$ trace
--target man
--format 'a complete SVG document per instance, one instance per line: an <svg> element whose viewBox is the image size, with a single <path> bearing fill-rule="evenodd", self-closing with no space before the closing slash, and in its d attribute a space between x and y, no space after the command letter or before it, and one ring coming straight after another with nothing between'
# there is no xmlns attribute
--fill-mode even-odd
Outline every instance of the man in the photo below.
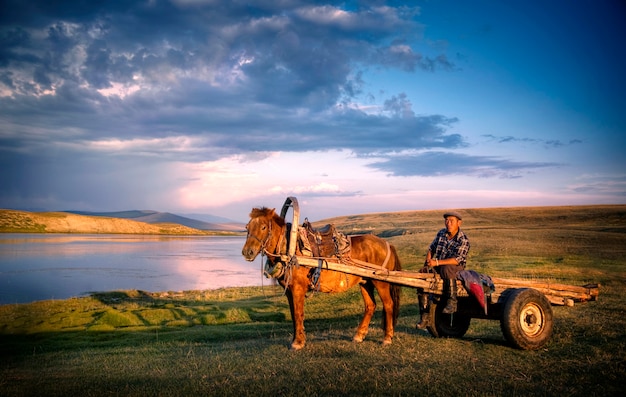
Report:
<svg viewBox="0 0 626 397"><path fill-rule="evenodd" d="M470 248L470 243L468 238L464 232L460 229L462 222L462 216L456 211L445 212L443 216L445 220L445 228L440 230L430 245L426 255L426 260L422 272L429 272L432 268L442 277L444 284L444 294L448 298L443 313L451 314L457 311L456 280L456 275L465 268L467 256ZM418 297L421 319L417 326L418 329L424 329L429 325L427 313L429 309L428 294L418 292Z"/></svg>

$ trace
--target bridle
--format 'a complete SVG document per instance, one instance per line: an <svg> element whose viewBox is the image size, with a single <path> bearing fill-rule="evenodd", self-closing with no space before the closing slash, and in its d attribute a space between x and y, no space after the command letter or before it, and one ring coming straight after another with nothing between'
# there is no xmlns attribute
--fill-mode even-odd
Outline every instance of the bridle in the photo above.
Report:
<svg viewBox="0 0 626 397"><path fill-rule="evenodd" d="M264 240L261 239L254 235L250 236L250 230L248 227L250 221L246 227L247 231L247 238L251 237L258 241L261 245L260 253L265 256L274 258L281 257L280 252L278 254L269 252L267 248L267 244L272 236L272 225L273 223L270 219L268 222L268 233ZM280 234L280 239L276 247L276 249L280 251L280 248L282 243L283 237L283 233Z"/></svg>
<svg viewBox="0 0 626 397"><path fill-rule="evenodd" d="M251 235L250 232L249 225L252 220L246 225L247 233L247 240L251 237L260 243L261 247L258 252L261 254L261 262L262 272L265 277L277 279L285 276L286 271L284 270L290 268L291 261L289 261L280 252L284 237L284 233L280 232L280 238L275 250L279 253L273 253L269 252L267 246L272 236L272 225L274 222L270 219L268 222L268 234L263 240L255 235ZM290 284L291 272L287 272L286 278L285 287ZM267 257L267 262L263 259L263 255ZM282 265L281 262L285 262L287 266Z"/></svg>

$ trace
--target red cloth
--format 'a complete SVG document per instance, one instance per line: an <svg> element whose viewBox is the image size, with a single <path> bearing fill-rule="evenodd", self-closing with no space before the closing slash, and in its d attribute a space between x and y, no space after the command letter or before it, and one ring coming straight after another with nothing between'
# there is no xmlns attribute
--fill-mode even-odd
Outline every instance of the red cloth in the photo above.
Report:
<svg viewBox="0 0 626 397"><path fill-rule="evenodd" d="M486 310L486 305L484 293L482 286L476 283L472 282L471 284L470 282L470 291L472 295L476 298L483 309Z"/></svg>

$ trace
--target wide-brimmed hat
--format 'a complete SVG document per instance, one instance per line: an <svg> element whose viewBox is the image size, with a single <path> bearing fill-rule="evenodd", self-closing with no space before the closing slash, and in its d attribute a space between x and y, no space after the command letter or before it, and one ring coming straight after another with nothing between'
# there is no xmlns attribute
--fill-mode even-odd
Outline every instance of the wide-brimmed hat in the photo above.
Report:
<svg viewBox="0 0 626 397"><path fill-rule="evenodd" d="M455 211L449 211L445 213L444 213L443 217L444 219L450 216L453 216L460 220L462 220L462 217L459 212Z"/></svg>

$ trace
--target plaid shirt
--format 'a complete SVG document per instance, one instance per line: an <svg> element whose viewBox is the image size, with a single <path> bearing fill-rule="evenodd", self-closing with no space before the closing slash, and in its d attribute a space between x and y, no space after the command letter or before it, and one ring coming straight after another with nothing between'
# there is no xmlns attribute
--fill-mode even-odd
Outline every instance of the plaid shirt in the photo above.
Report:
<svg viewBox="0 0 626 397"><path fill-rule="evenodd" d="M443 259L454 258L457 260L458 264L465 268L466 260L470 247L470 243L468 238L463 231L459 230L453 238L449 240L446 235L447 230L444 228L439 231L429 248L432 258L441 260Z"/></svg>

